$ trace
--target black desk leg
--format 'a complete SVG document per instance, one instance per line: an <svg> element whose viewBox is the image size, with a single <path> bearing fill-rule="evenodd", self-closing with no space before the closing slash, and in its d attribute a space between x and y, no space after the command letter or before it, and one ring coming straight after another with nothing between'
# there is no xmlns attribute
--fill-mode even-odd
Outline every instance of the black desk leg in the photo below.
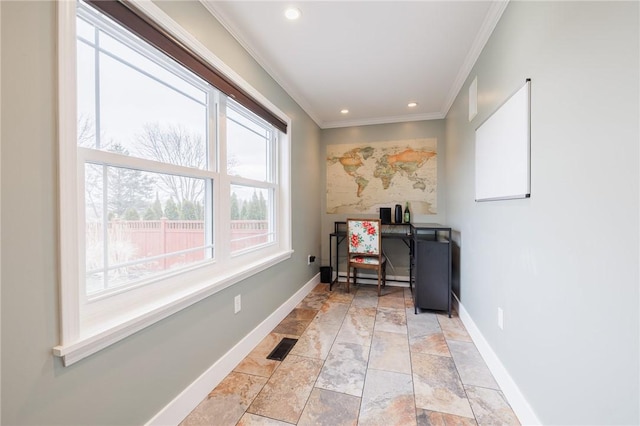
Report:
<svg viewBox="0 0 640 426"><path fill-rule="evenodd" d="M333 261L332 257L333 243L333 238L330 234L329 237L329 275L330 273L329 282L329 292L333 286Z"/></svg>
<svg viewBox="0 0 640 426"><path fill-rule="evenodd" d="M339 257L338 253L339 251L340 237L336 235L336 243L335 262L336 266L335 268L336 274L335 283L338 284L339 282Z"/></svg>

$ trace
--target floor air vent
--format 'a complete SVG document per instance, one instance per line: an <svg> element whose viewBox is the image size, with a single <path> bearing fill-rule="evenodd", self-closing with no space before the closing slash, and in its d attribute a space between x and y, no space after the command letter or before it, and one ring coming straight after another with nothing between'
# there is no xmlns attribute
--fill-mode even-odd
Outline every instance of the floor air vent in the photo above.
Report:
<svg viewBox="0 0 640 426"><path fill-rule="evenodd" d="M282 361L287 355L297 341L297 339L287 338L283 338L280 342L274 349L267 357L267 359Z"/></svg>

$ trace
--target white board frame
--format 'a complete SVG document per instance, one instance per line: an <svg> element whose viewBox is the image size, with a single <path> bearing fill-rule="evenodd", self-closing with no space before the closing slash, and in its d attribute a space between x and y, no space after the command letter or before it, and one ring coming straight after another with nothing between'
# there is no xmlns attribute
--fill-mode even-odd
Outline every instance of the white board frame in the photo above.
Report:
<svg viewBox="0 0 640 426"><path fill-rule="evenodd" d="M530 163L531 155L530 94L531 80L527 79L525 85L509 98L475 130L475 201L490 201L528 198L531 194L531 170Z"/></svg>

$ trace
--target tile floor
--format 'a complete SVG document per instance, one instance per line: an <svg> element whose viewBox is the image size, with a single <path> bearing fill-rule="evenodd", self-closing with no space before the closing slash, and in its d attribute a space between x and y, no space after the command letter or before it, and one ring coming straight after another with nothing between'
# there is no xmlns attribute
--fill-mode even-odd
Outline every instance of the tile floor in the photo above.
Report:
<svg viewBox="0 0 640 426"><path fill-rule="evenodd" d="M182 423L182 425L403 425L519 425L518 421L458 317L426 312L415 315L409 288L387 286L379 299L375 286L358 286L347 294L342 283L329 292L328 284L320 284L234 369ZM283 361L267 360L267 356L283 337L293 337L299 340Z"/></svg>

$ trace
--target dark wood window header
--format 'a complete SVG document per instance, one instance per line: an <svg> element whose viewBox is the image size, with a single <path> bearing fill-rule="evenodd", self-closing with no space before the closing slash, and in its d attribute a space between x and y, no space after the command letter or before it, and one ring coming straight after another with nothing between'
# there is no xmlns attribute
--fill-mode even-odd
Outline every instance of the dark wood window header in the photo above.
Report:
<svg viewBox="0 0 640 426"><path fill-rule="evenodd" d="M87 3L108 16L191 71L211 84L219 90L283 132L287 133L287 124L248 94L214 67L209 64L193 51L135 8L131 3L114 0L86 0Z"/></svg>

